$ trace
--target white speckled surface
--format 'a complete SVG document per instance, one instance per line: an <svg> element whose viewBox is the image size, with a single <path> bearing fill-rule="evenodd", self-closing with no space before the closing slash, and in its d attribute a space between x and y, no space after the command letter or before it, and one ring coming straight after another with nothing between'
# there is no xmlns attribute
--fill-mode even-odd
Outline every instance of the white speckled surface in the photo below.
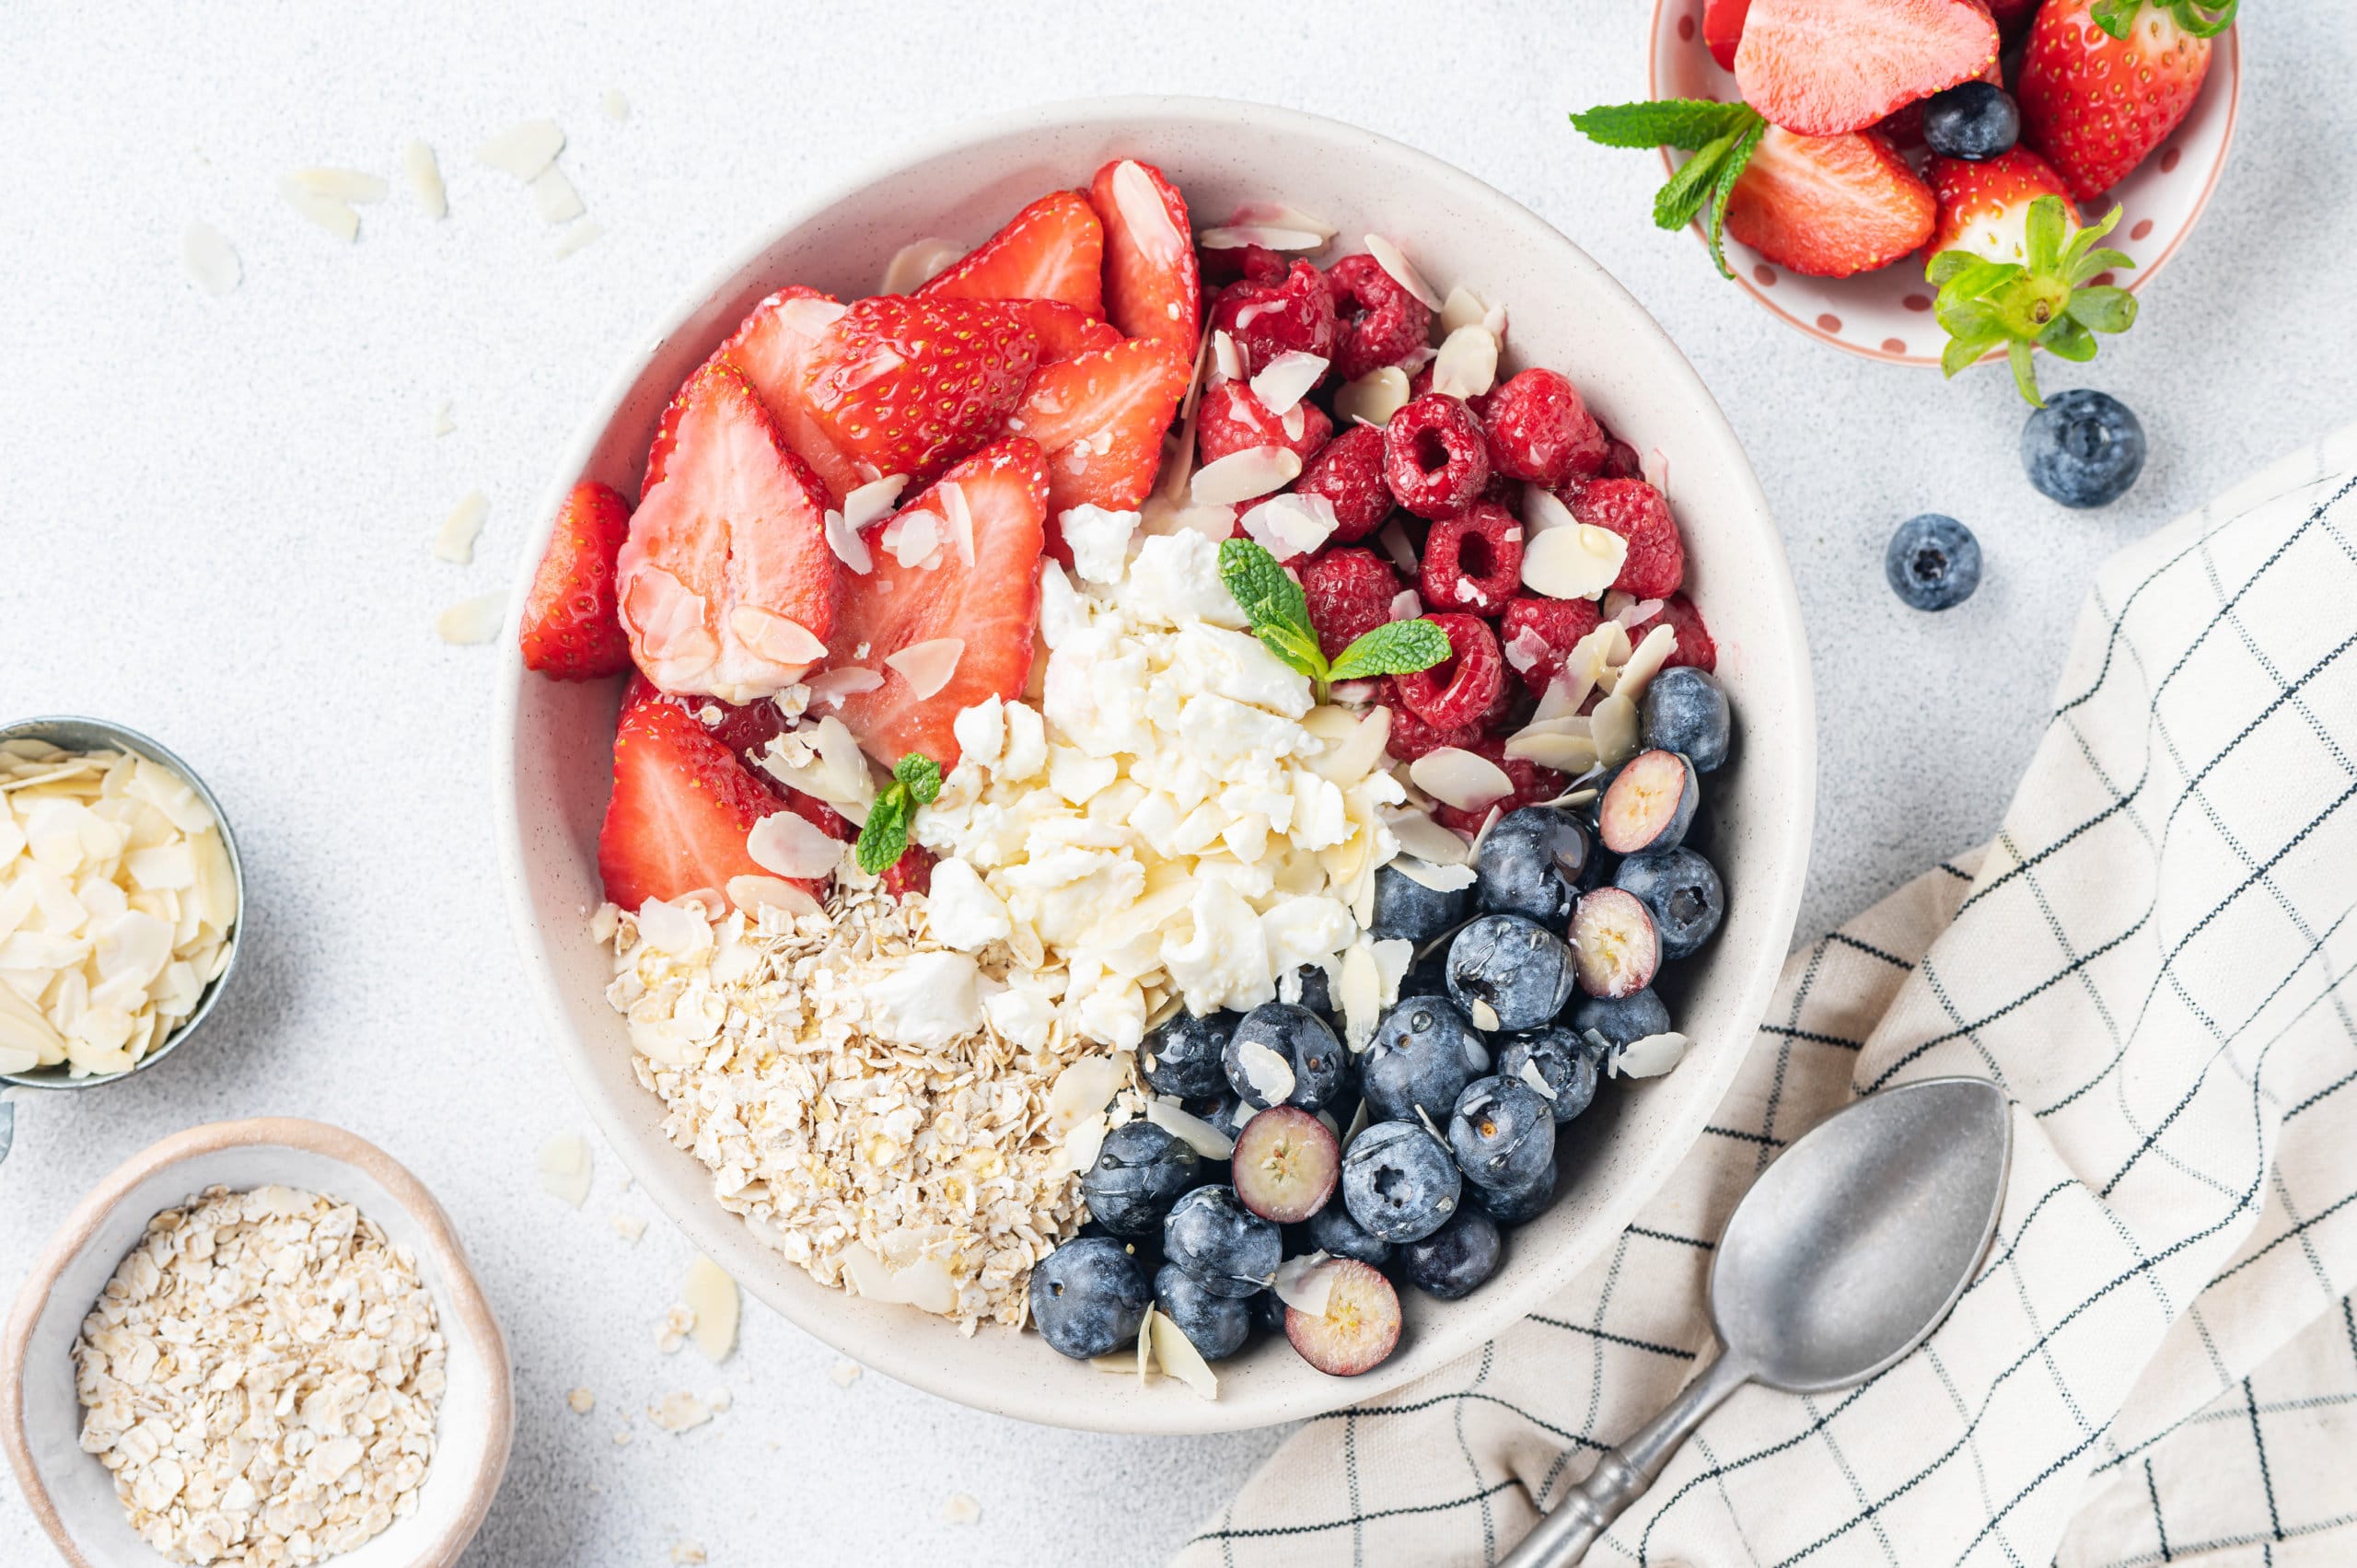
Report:
<svg viewBox="0 0 2357 1568"><path fill-rule="evenodd" d="M540 1192L532 1160L546 1135L581 1123L518 984L493 877L482 772L486 659L432 638L439 607L507 584L524 517L587 392L657 310L757 222L895 136L1049 96L1161 89L1260 97L1363 122L1476 171L1551 218L1628 283L1688 349L1746 441L1785 527L1814 640L1825 761L1807 928L1824 924L1989 828L2038 731L2050 673L2089 568L2104 552L2282 450L2357 415L2357 323L2340 286L2357 250L2357 170L2325 149L2357 135L2357 42L2334 0L2273 0L2244 28L2247 100L2234 163L2203 226L2145 298L2145 320L2096 366L2049 379L2113 389L2142 413L2155 453L2139 490L2107 514L2070 515L2035 496L2013 456L2022 412L2000 374L1958 382L1859 364L1805 341L1710 277L1691 241L1645 225L1656 162L1580 145L1561 112L1643 90L1640 0L1457 6L1443 38L1422 6L1359 4L1312 25L1268 4L1127 5L1117 33L1097 7L1009 6L981 26L940 2L712 10L691 22L615 5L493 25L487 8L429 4L325 21L298 6L0 7L11 215L1 232L0 714L84 710L149 730L205 772L239 829L255 912L238 986L210 1038L131 1085L27 1103L0 1185L0 1277L12 1290L39 1239L96 1177L158 1135L199 1121L276 1111L329 1119L380 1143L433 1185L464 1234L517 1351L520 1421L509 1482L470 1562L661 1564L677 1540L700 1540L714 1562L1155 1562L1276 1439L1120 1440L1014 1427L867 1377L839 1390L827 1350L757 1308L726 1367L656 1353L653 1324L677 1295L688 1251L659 1219L633 1249L607 1228L612 1210L647 1211L607 1158L580 1214ZM430 225L397 188L347 248L301 223L273 194L278 174L314 162L383 171L412 135L441 153L453 212ZM1978 528L1991 575L1970 605L1938 620L1904 611L1880 582L1880 547L1899 517L1936 507ZM468 157L491 131L545 113L572 137L563 162L606 238L561 263L524 191ZM226 300L199 296L180 270L180 231L200 216L230 237L246 277ZM683 1438L652 1429L643 1407L669 1390L726 1388L733 1409ZM433 561L433 529L475 487L492 510L472 567ZM0 1486L0 1559L38 1557L22 1503ZM956 1491L980 1499L979 1524L939 1523ZM629 96L626 123L598 111L608 87ZM599 1397L586 1418L563 1406L576 1384ZM428 434L442 398L458 429Z"/></svg>

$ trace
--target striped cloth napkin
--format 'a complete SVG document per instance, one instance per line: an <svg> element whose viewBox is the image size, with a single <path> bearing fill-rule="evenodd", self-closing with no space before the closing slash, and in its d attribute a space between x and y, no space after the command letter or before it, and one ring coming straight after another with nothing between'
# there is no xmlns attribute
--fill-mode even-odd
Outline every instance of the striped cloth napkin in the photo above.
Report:
<svg viewBox="0 0 2357 1568"><path fill-rule="evenodd" d="M1587 1556L1592 1564L2357 1564L2357 428L2351 426L2110 559L2084 610L2044 739L1993 842L1935 869L1790 960L1747 1068L1674 1179L1585 1278L1475 1354L1380 1401L1310 1422L1179 1554L1178 1565L1489 1564L1689 1377L1708 1338L1702 1285L1725 1214L1777 1150L1853 1095L1930 1074L1987 1074L2013 1101L2016 1152L1992 1257L1950 1318L1922 1350L1861 1388L1812 1399L1749 1388L1723 1407Z"/></svg>

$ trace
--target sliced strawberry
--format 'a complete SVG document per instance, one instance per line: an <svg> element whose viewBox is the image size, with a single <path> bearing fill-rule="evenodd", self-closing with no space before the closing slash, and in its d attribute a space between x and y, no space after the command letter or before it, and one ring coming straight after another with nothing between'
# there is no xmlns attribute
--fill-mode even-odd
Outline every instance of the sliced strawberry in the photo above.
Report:
<svg viewBox="0 0 2357 1568"><path fill-rule="evenodd" d="M726 703L707 696L681 696L660 692L642 677L633 681L633 701L645 692L689 714L709 735L735 754L755 779L781 798L784 806L830 836L848 842L856 840L858 827L816 797L781 783L763 767L761 760L770 740L791 726L774 702L767 699L746 704Z"/></svg>
<svg viewBox="0 0 2357 1568"><path fill-rule="evenodd" d="M915 290L919 297L1005 300L1044 299L1063 302L1095 318L1103 315L1101 266L1105 242L1104 230L1087 198L1076 191L1058 191L1031 203L987 241Z"/></svg>
<svg viewBox="0 0 2357 1568"><path fill-rule="evenodd" d="M844 593L836 667L857 664L883 677L882 686L844 697L840 714L868 754L889 767L911 751L923 752L947 771L960 755L951 725L958 712L993 695L1007 701L1020 696L1030 670L1039 602L1039 559L1044 547L1049 490L1048 466L1037 443L1020 436L993 445L958 464L936 484L868 533L873 572L851 576ZM956 638L963 644L945 683L922 694L907 675L885 661L913 645ZM905 542L911 519L934 535L929 552L905 565L885 542L887 534ZM960 543L948 493L955 485L972 529L970 560Z"/></svg>
<svg viewBox="0 0 2357 1568"><path fill-rule="evenodd" d="M1709 52L1721 68L1731 72L1735 70L1738 47L1752 0L1705 0L1701 24L1702 40Z"/></svg>
<svg viewBox="0 0 2357 1568"><path fill-rule="evenodd" d="M1742 98L1775 125L1805 136L1831 136L1869 128L1905 104L1980 75L1998 53L1998 29L1986 8L1973 0L1752 0L1741 30L1735 68Z"/></svg>
<svg viewBox="0 0 2357 1568"><path fill-rule="evenodd" d="M1169 343L1133 338L1109 349L1087 352L1034 371L1005 429L1035 441L1046 456L1051 516L1085 503L1114 510L1135 510L1153 488L1164 438L1192 374L1191 355Z"/></svg>
<svg viewBox="0 0 2357 1568"><path fill-rule="evenodd" d="M577 680L610 677L630 668L631 651L617 613L616 557L629 533L630 513L624 498L609 485L584 481L567 497L528 594L520 632L521 655L527 667L557 679Z"/></svg>
<svg viewBox="0 0 2357 1568"><path fill-rule="evenodd" d="M1127 341L1120 330L1069 305L1051 300L1033 300L1021 303L1028 319L1040 343L1039 364L1043 366L1089 352L1114 347Z"/></svg>
<svg viewBox="0 0 2357 1568"><path fill-rule="evenodd" d="M1873 133L1804 137L1771 125L1733 188L1725 214L1725 233L1791 271L1816 276L1842 277L1887 264L1922 245L1933 230L1937 207L1932 191L1886 139Z"/></svg>
<svg viewBox="0 0 2357 1568"><path fill-rule="evenodd" d="M1151 338L1176 344L1191 363L1201 328L1201 278L1186 203L1155 167L1129 158L1105 164L1096 174L1087 194L1105 228L1104 296L1108 318L1131 337Z"/></svg>
<svg viewBox="0 0 2357 1568"><path fill-rule="evenodd" d="M692 376L674 406L669 442L634 517L618 559L618 610L636 664L657 686L668 691L706 693L740 703L769 695L794 682L820 657L834 629L841 568L824 540L825 489L807 465L792 453L745 378L724 359L714 359Z"/></svg>
<svg viewBox="0 0 2357 1568"><path fill-rule="evenodd" d="M634 681L624 703L615 741L613 788L599 838L598 866L607 899L635 912L649 899L672 900L702 889L725 895L731 877L769 875L748 852L747 836L761 819L781 808L781 799L686 711L643 681ZM797 883L816 896L817 884Z"/></svg>
<svg viewBox="0 0 2357 1568"><path fill-rule="evenodd" d="M1959 248L1996 261L2024 262L2026 255L2026 234L2029 206L2039 195L2062 195L2066 223L2076 221L2062 177L2034 152L2018 145L1993 158L1980 162L1933 157L1925 170L1939 205L1936 227L1925 249L1927 256Z"/></svg>
<svg viewBox="0 0 2357 1568"><path fill-rule="evenodd" d="M884 891L897 899L911 893L929 894L932 873L939 858L923 846L911 843L897 860L881 874L880 881Z"/></svg>
<svg viewBox="0 0 2357 1568"><path fill-rule="evenodd" d="M987 439L1014 407L1039 355L1039 343L1022 306L1005 302L878 296L856 301L830 327L813 361L808 397L818 418L842 447L882 474L907 474L913 484L923 484Z"/></svg>
<svg viewBox="0 0 2357 1568"><path fill-rule="evenodd" d="M844 308L830 296L797 285L769 296L755 308L721 351L754 389L791 449L811 466L824 482L833 504L875 475L861 473L852 452L836 440L810 403L807 389L808 372L820 343ZM648 485L659 476L660 458L650 455ZM657 452L666 447L663 433L657 433Z"/></svg>

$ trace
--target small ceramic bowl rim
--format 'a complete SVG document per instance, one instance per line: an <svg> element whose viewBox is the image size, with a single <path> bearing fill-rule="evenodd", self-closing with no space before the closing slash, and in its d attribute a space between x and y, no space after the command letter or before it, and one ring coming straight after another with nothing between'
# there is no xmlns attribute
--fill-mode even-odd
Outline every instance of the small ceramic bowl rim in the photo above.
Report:
<svg viewBox="0 0 2357 1568"><path fill-rule="evenodd" d="M436 1307L459 1320L465 1333L482 1346L489 1373L489 1431L483 1458L466 1502L407 1568L449 1568L478 1532L505 1474L513 1435L512 1369L505 1337L445 1211L420 1179L379 1147L343 1129L305 1119L267 1117L203 1124L169 1136L134 1156L102 1179L56 1228L29 1270L0 1334L0 1438L29 1508L71 1568L95 1568L67 1528L30 1451L24 1402L26 1364L32 1339L60 1275L85 1249L128 1194L150 1178L189 1159L238 1147L279 1146L300 1150L355 1167L391 1194L412 1223L442 1274Z"/></svg>
<svg viewBox="0 0 2357 1568"><path fill-rule="evenodd" d="M2142 262L2121 285L2132 295L2153 282L2200 223L2229 160L2236 129L2242 85L2238 22L2221 34L2216 52L2225 67L2227 112L2216 156L2189 214L2159 254L2147 262ZM1892 353L1844 340L1784 309L1738 270L1730 280L1779 319L1827 345L1876 363L1940 367L1940 356ZM1645 33L1647 98L1661 97L1658 40L1670 0L1655 0L1654 14ZM1666 173L1675 173L1678 164L1669 148L1658 150ZM1707 248L1707 233L1699 219L1689 227ZM1979 362L1985 364L2003 357L2002 352L1994 351Z"/></svg>

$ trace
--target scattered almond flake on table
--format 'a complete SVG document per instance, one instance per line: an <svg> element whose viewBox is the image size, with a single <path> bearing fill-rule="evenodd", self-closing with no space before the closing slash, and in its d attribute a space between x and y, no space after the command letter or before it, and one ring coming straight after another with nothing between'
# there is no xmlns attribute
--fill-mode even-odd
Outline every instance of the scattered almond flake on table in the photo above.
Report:
<svg viewBox="0 0 2357 1568"><path fill-rule="evenodd" d="M586 1137L576 1132L563 1132L552 1136L544 1143L538 1156L538 1169L544 1191L577 1208L585 1199L591 1185L592 1157Z"/></svg>
<svg viewBox="0 0 2357 1568"><path fill-rule="evenodd" d="M241 278L241 266L237 253L226 238L203 220L193 220L183 230L182 261L192 281L203 293L219 298L236 289Z"/></svg>
<svg viewBox="0 0 2357 1568"><path fill-rule="evenodd" d="M608 88L600 96L599 104L601 111L610 121L620 122L627 121L631 113L631 106L625 95L618 88Z"/></svg>
<svg viewBox="0 0 2357 1568"><path fill-rule="evenodd" d="M1396 244L1382 235L1370 233L1364 237L1364 246L1385 273L1431 310L1437 312L1444 308L1445 302Z"/></svg>
<svg viewBox="0 0 2357 1568"><path fill-rule="evenodd" d="M544 223L554 225L563 224L582 215L586 209L575 189L562 169L552 164L530 180L529 185L539 215Z"/></svg>
<svg viewBox="0 0 2357 1568"><path fill-rule="evenodd" d="M384 200L389 189L382 177L347 168L314 167L296 170L288 178L314 194L350 203L371 204Z"/></svg>
<svg viewBox="0 0 2357 1568"><path fill-rule="evenodd" d="M593 1410L596 1402L594 1393L587 1387L577 1387L567 1392L566 1404L575 1413L586 1415Z"/></svg>
<svg viewBox="0 0 2357 1568"><path fill-rule="evenodd" d="M453 404L451 399L437 399L433 404L430 411L430 434L437 438L452 433L456 427L452 416Z"/></svg>
<svg viewBox="0 0 2357 1568"><path fill-rule="evenodd" d="M436 631L442 641L454 645L480 645L497 636L505 619L505 593L491 592L457 602L441 611L436 620Z"/></svg>
<svg viewBox="0 0 2357 1568"><path fill-rule="evenodd" d="M634 1244L642 1238L647 1227L647 1222L644 1217L622 1212L615 1212L610 1217L610 1225L616 1235L627 1243Z"/></svg>
<svg viewBox="0 0 2357 1568"><path fill-rule="evenodd" d="M474 546L487 517L488 506L487 500L479 490L470 492L459 500L439 527L432 552L437 560L457 564L467 564L472 562Z"/></svg>
<svg viewBox="0 0 2357 1568"><path fill-rule="evenodd" d="M284 177L278 182L278 194L284 203L304 218L335 238L349 243L357 238L360 221L359 215L354 207L342 201L320 195L292 177Z"/></svg>
<svg viewBox="0 0 2357 1568"><path fill-rule="evenodd" d="M570 257L602 238L605 230L593 219L585 218L568 226L552 248L554 258L561 260Z"/></svg>
<svg viewBox="0 0 2357 1568"><path fill-rule="evenodd" d="M730 1390L725 1387L716 1390L709 1399L707 1402L710 1408L716 1413L726 1412L733 1404L733 1396Z"/></svg>
<svg viewBox="0 0 2357 1568"><path fill-rule="evenodd" d="M675 1353L687 1342L687 1338L695 1326L695 1312L688 1306L674 1304L656 1326L656 1341L659 1353L668 1355Z"/></svg>
<svg viewBox="0 0 2357 1568"><path fill-rule="evenodd" d="M566 143L563 131L552 120L539 119L521 122L489 138L475 150L476 160L528 183L551 166Z"/></svg>
<svg viewBox="0 0 2357 1568"><path fill-rule="evenodd" d="M695 1565L706 1563L708 1560L705 1549L701 1543L691 1540L682 1540L672 1545L670 1555L672 1563L681 1565Z"/></svg>
<svg viewBox="0 0 2357 1568"><path fill-rule="evenodd" d="M969 1493L954 1493L946 1499L944 1505L943 1516L945 1522L953 1526L972 1525L980 1520L981 1510L978 1501Z"/></svg>
<svg viewBox="0 0 2357 1568"><path fill-rule="evenodd" d="M617 1447L628 1446L632 1440L633 1434L628 1429L617 1429L611 1435L612 1444Z"/></svg>
<svg viewBox="0 0 2357 1568"><path fill-rule="evenodd" d="M661 1430L677 1434L710 1422L713 1413L705 1402L688 1392L677 1391L664 1397L659 1404L648 1407L648 1418Z"/></svg>
<svg viewBox="0 0 2357 1568"><path fill-rule="evenodd" d="M447 191L433 148L422 140L412 139L404 145L401 154L401 164L404 177L412 193L430 219L440 220L447 216Z"/></svg>
<svg viewBox="0 0 2357 1568"><path fill-rule="evenodd" d="M839 1362L829 1371L830 1379L840 1388L847 1389L862 1376L864 1369L859 1364L848 1360Z"/></svg>
<svg viewBox="0 0 2357 1568"><path fill-rule="evenodd" d="M706 1256L699 1254L690 1265L684 1287L685 1302L695 1317L690 1335L699 1350L714 1365L726 1360L735 1346L740 1310L740 1297L737 1282Z"/></svg>

